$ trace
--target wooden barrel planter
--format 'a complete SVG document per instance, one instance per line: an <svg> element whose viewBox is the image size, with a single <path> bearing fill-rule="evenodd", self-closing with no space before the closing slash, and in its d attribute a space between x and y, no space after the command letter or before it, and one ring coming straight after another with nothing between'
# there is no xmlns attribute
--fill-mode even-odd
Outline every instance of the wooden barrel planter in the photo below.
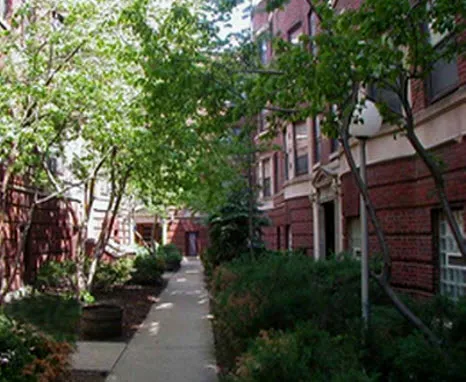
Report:
<svg viewBox="0 0 466 382"><path fill-rule="evenodd" d="M181 266L179 261L167 261L165 264L165 270L170 272L174 272L179 270Z"/></svg>
<svg viewBox="0 0 466 382"><path fill-rule="evenodd" d="M122 334L122 328L123 310L120 306L111 304L94 304L83 307L80 326L81 333L81 337L86 340L105 340L120 337Z"/></svg>

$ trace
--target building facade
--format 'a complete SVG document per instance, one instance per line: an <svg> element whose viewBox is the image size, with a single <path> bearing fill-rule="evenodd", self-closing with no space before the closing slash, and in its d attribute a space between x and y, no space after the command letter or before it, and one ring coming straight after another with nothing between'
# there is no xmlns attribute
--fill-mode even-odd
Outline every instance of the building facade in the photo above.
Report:
<svg viewBox="0 0 466 382"><path fill-rule="evenodd" d="M324 259L333 253L348 251L358 255L361 237L359 214L359 194L343 152L337 141L322 136L318 118L288 125L280 136L275 137L273 143L282 149L260 154L257 161L257 177L261 190L259 198L264 210L271 219L273 225L265 230L264 237L268 247L272 249L300 249L317 259ZM368 184L370 193L387 237L393 260L393 285L417 295L429 295L441 293L455 297L466 294L466 265L460 257L434 191L434 184L426 167L416 155L408 140L399 134L395 139L396 127L384 125L379 133L367 142ZM466 215L466 58L459 57L451 62L438 62L427 82L418 81L411 83L411 102L415 111L416 131L423 144L445 163L445 176L448 198L464 231ZM270 41L262 36L269 34L296 42L302 33L313 35L319 32L318 22L306 1L292 0L282 9L270 13L264 12L265 0L257 5L252 16L253 31L260 48L261 60L266 63L274 58ZM339 9L358 7L361 0L341 0L332 2ZM370 253L377 253L378 243L370 226ZM354 140L351 145L354 156L359 161L358 141ZM265 129L263 118L259 115L258 138Z"/></svg>
<svg viewBox="0 0 466 382"><path fill-rule="evenodd" d="M186 209L181 209L171 208L167 209L167 217L163 218L153 214L143 208L136 211L134 216L137 239L139 243L143 242L150 245L153 238L157 244L165 245L170 244L174 244L184 256L196 257L208 248L208 229L204 221L203 216L193 213Z"/></svg>

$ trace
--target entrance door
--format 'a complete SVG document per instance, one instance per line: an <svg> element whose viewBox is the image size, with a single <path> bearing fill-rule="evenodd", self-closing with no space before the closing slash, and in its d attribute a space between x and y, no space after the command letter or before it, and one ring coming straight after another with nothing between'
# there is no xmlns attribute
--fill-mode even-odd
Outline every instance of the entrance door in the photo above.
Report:
<svg viewBox="0 0 466 382"><path fill-rule="evenodd" d="M190 256L194 256L192 257L198 256L198 232L188 232L186 238L187 236L187 255Z"/></svg>
<svg viewBox="0 0 466 382"><path fill-rule="evenodd" d="M330 202L323 203L323 209L325 229L325 257L327 258L331 255L335 253L335 206L334 201Z"/></svg>

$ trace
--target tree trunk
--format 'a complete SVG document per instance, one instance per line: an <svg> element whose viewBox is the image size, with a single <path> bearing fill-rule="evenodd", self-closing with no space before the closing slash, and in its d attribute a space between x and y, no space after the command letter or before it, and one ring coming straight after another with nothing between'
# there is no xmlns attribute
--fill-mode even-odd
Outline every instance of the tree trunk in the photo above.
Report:
<svg viewBox="0 0 466 382"><path fill-rule="evenodd" d="M410 82L405 76L402 80L400 88L397 94L403 106L405 113L405 119L406 123L404 127L406 134L408 140L429 171L434 181L436 193L458 248L464 260L466 261L466 241L462 234L462 230L455 218L450 204L447 197L444 180L441 168L424 146L416 134L415 130L414 115L409 98L409 88Z"/></svg>
<svg viewBox="0 0 466 382"><path fill-rule="evenodd" d="M254 248L253 246L255 233L254 226L254 207L255 199L253 170L254 160L254 136L252 132L250 132L249 140L248 165L247 169L248 177L248 224L249 246L249 252L252 259L254 256Z"/></svg>
<svg viewBox="0 0 466 382"><path fill-rule="evenodd" d="M151 251L153 255L155 254L157 249L156 246L156 241L155 241L157 222L157 215L155 215L151 232L151 244L150 242Z"/></svg>
<svg viewBox="0 0 466 382"><path fill-rule="evenodd" d="M105 247L106 247L110 238L113 227L125 192L128 179L131 172L131 167L126 172L117 190L112 190L112 194L111 201L107 210L102 229L97 245L95 249L93 258L87 279L87 289L91 290L97 268L99 262L105 251ZM108 217L111 210L110 220ZM114 188L116 187L116 183L114 181Z"/></svg>
<svg viewBox="0 0 466 382"><path fill-rule="evenodd" d="M415 132L413 126L407 127L407 138L415 150L430 172L435 184L435 191L439 200L442 209L444 213L454 239L463 258L466 262L466 241L464 238L458 223L455 218L450 204L448 200L445 187L445 183L443 177L442 172L438 165L432 158L430 153L428 152L420 141Z"/></svg>

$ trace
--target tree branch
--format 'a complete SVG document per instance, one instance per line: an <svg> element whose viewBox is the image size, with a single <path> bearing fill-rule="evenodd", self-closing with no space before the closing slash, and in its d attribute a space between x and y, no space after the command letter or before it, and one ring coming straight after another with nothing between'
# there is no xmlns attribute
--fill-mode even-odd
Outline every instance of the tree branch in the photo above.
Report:
<svg viewBox="0 0 466 382"><path fill-rule="evenodd" d="M56 74L61 71L64 66L70 61L73 59L73 58L85 44L87 40L84 40L76 47L75 48L52 72L46 81L44 85L49 86L53 80Z"/></svg>
<svg viewBox="0 0 466 382"><path fill-rule="evenodd" d="M240 70L232 70L229 72L233 73L237 73L254 74L273 75L281 76L286 74L286 72L277 70L257 69L244 69Z"/></svg>

